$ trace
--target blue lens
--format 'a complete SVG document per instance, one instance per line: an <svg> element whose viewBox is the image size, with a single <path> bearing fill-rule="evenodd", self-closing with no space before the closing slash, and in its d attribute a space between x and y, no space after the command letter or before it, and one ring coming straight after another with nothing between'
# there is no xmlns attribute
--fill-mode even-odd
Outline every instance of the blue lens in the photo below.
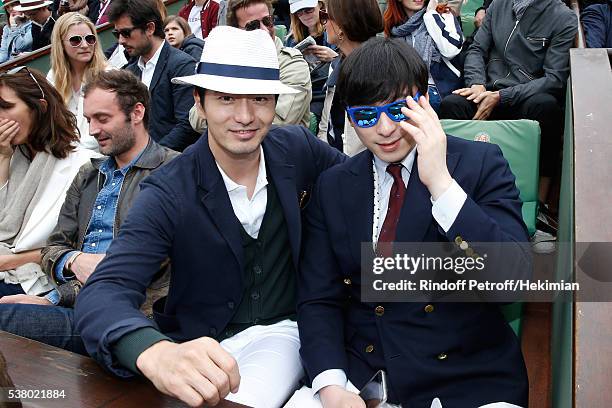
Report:
<svg viewBox="0 0 612 408"><path fill-rule="evenodd" d="M406 119L406 116L402 113L401 109L408 106L405 102L398 102L388 106L387 111L389 117L394 121L398 122L402 121Z"/></svg>
<svg viewBox="0 0 612 408"><path fill-rule="evenodd" d="M375 125L378 119L378 113L376 107L365 107L357 110L353 112L353 117L356 123L360 127L370 127Z"/></svg>

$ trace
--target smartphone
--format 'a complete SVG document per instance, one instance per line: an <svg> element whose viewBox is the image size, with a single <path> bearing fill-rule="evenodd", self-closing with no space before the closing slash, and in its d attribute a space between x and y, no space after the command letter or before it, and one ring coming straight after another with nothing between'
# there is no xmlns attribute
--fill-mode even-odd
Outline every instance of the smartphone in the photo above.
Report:
<svg viewBox="0 0 612 408"><path fill-rule="evenodd" d="M379 370L359 392L360 397L365 401L367 408L375 408L385 403L387 399L387 390L386 375L383 370Z"/></svg>

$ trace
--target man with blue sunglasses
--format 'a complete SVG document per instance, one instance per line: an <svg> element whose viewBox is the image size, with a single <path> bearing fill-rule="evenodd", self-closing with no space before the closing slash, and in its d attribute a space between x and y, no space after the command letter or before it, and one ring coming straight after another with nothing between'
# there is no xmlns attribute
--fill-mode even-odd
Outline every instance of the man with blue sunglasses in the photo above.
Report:
<svg viewBox="0 0 612 408"><path fill-rule="evenodd" d="M404 297L397 302L364 300L368 270L362 271L364 259L371 256L389 260L399 243L436 243L462 256L475 257L473 243L484 242L503 243L513 250L529 239L521 214L521 201L509 166L497 145L465 141L445 134L427 96L427 68L413 48L397 40L374 38L366 42L343 61L337 86L355 131L367 150L322 173L307 208L301 261L298 277L298 321L301 343L301 355L311 388L302 388L290 400L288 407L366 407L357 393L380 370L384 370L388 379L387 402L408 407L527 407L528 381L519 342L496 304L479 302L465 303L445 303L441 297L427 298L423 304ZM513 259L514 271L528 271L529 252L517 251L520 255ZM496 268L495 274L507 276Z"/></svg>

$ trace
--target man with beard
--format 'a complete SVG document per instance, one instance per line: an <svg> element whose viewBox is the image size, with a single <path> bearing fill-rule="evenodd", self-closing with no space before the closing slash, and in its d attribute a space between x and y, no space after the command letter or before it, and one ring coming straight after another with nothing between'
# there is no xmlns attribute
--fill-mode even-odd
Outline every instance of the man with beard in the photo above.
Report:
<svg viewBox="0 0 612 408"><path fill-rule="evenodd" d="M109 19L116 27L112 32L131 58L139 57L125 68L134 73L148 88L151 96L150 123L149 131L152 138L162 145L181 152L196 140L198 135L191 127L188 117L188 112L194 101L192 95L193 87L170 83L173 77L190 75L194 73L196 61L187 54L173 47L165 41L162 19L155 0L113 0L110 6Z"/></svg>
<svg viewBox="0 0 612 408"><path fill-rule="evenodd" d="M42 251L42 268L57 285L57 289L42 297L26 295L5 296L0 301L0 330L6 331L82 354L86 354L82 341L73 324L73 306L79 290L101 261L139 191L138 184L155 169L166 163L179 154L157 144L147 133L149 97L147 87L128 71L104 71L84 88L84 114L90 125L90 134L97 139L100 152L108 158L94 158L81 168L68 191L55 228ZM142 308L143 312L150 313L150 303L166 293L168 277L162 265L147 293L148 301Z"/></svg>

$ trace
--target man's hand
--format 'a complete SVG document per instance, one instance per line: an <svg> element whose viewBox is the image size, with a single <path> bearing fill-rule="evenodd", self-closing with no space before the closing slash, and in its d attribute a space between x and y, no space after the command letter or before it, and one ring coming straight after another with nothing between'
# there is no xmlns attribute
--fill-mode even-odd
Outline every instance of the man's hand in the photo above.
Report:
<svg viewBox="0 0 612 408"><path fill-rule="evenodd" d="M481 26L486 14L486 10L484 9L479 9L474 18L474 25L477 29L478 28Z"/></svg>
<svg viewBox="0 0 612 408"><path fill-rule="evenodd" d="M492 111L499 103L500 99L500 95L498 91L494 92L489 91L485 91L478 96L474 101L478 106L477 111L472 120L486 120L490 115Z"/></svg>
<svg viewBox="0 0 612 408"><path fill-rule="evenodd" d="M462 96L467 98L465 99L472 101L476 98L482 93L486 91L486 89L484 85L473 85L469 88L461 88L454 91L453 90L453 94L456 94Z"/></svg>
<svg viewBox="0 0 612 408"><path fill-rule="evenodd" d="M12 140L18 133L20 129L19 124L15 121L2 118L0 120L0 156L9 158L13 155L14 150L11 144Z"/></svg>
<svg viewBox="0 0 612 408"><path fill-rule="evenodd" d="M97 254L81 253L74 261L70 269L74 273L76 277L81 283L85 284L88 278L93 272L97 266L102 260L105 256L105 254Z"/></svg>
<svg viewBox="0 0 612 408"><path fill-rule="evenodd" d="M332 385L322 388L319 392L319 394L323 408L366 408L365 402L356 394L336 385Z"/></svg>
<svg viewBox="0 0 612 408"><path fill-rule="evenodd" d="M411 135L417 145L417 163L420 180L428 189L434 200L444 193L453 182L446 164L446 154L447 140L446 135L435 112L425 97L420 96L418 104L409 96L407 99L408 108L402 108L402 112L407 116L408 120L400 122L402 129Z"/></svg>
<svg viewBox="0 0 612 408"><path fill-rule="evenodd" d="M29 304L48 305L48 306L53 304L50 301L43 297L34 296L32 295L19 294L17 295L12 295L4 296L0 298L0 304Z"/></svg>
<svg viewBox="0 0 612 408"><path fill-rule="evenodd" d="M311 45L304 50L304 54L308 54L313 55L320 61L325 62L330 62L339 55L330 48L325 46Z"/></svg>
<svg viewBox="0 0 612 408"><path fill-rule="evenodd" d="M227 352L213 338L203 337L195 340L180 344L164 341L159 342L144 351L138 358L136 364L138 368L161 392L176 397L194 408L204 404L215 405L228 395L230 391L234 393L238 391L240 377L236 360Z"/></svg>

